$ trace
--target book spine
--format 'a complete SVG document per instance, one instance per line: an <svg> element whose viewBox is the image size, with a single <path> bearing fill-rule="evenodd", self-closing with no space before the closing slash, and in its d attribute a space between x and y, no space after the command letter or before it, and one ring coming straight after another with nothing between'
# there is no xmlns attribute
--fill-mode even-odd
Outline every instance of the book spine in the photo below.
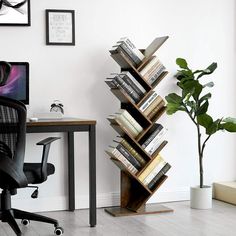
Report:
<svg viewBox="0 0 236 236"><path fill-rule="evenodd" d="M129 95L135 102L136 103L138 103L139 102L141 98L140 97L132 88L133 87L131 87L125 83L125 81L121 78L119 77L121 76L116 76L114 79Z"/></svg>
<svg viewBox="0 0 236 236"><path fill-rule="evenodd" d="M118 42L124 42L127 46L128 48L129 46L130 50L132 50L135 55L142 61L143 60L145 56L141 53L139 49L137 49L135 45L126 37L125 38L121 38Z"/></svg>
<svg viewBox="0 0 236 236"><path fill-rule="evenodd" d="M160 62L161 61L157 61L143 76L146 80L157 71L163 66Z"/></svg>
<svg viewBox="0 0 236 236"><path fill-rule="evenodd" d="M135 78L131 73L127 71L125 73L123 70L122 75L124 73L125 74L131 79L136 86L140 89L143 94L145 94L147 92L144 88Z"/></svg>
<svg viewBox="0 0 236 236"><path fill-rule="evenodd" d="M132 58L130 59L135 62L136 66L137 65L141 63L141 61L133 51L128 47L126 43L121 43L119 46L121 49L122 50L130 57L128 58Z"/></svg>
<svg viewBox="0 0 236 236"><path fill-rule="evenodd" d="M132 164L135 168L139 170L140 168L141 170L141 166L137 160L121 145L123 144L118 144L120 145L117 145L116 149Z"/></svg>
<svg viewBox="0 0 236 236"><path fill-rule="evenodd" d="M149 154L153 154L156 149L160 146L161 142L161 140L166 133L166 129L163 128L155 137L147 146L145 149L145 151L149 153Z"/></svg>
<svg viewBox="0 0 236 236"><path fill-rule="evenodd" d="M140 134L143 130L142 126L132 117L128 111L124 109L122 114L134 127Z"/></svg>
<svg viewBox="0 0 236 236"><path fill-rule="evenodd" d="M172 166L168 163L166 163L166 164L162 169L151 181L148 185L148 188L152 190L156 184L160 179L164 174L165 176L165 174L171 167Z"/></svg>
<svg viewBox="0 0 236 236"><path fill-rule="evenodd" d="M164 100L163 100L148 114L147 117L151 120L161 109L162 108L163 108L165 104Z"/></svg>
<svg viewBox="0 0 236 236"><path fill-rule="evenodd" d="M123 156L117 149L114 148L112 152L112 153L114 156L116 158L124 164L124 165L131 173L135 174L139 171Z"/></svg>
<svg viewBox="0 0 236 236"><path fill-rule="evenodd" d="M158 165L154 168L152 172L150 172L148 176L143 180L143 183L146 185L148 185L151 181L161 170L165 165L167 163L164 161L160 161L162 162L158 163Z"/></svg>
<svg viewBox="0 0 236 236"><path fill-rule="evenodd" d="M144 95L144 94L136 85L126 74L123 78L126 83L131 86L136 93L141 97L145 96Z"/></svg>
<svg viewBox="0 0 236 236"><path fill-rule="evenodd" d="M138 152L124 139L122 139L120 143L129 151L131 155L133 155L136 159L142 166L146 165L146 162Z"/></svg>
<svg viewBox="0 0 236 236"><path fill-rule="evenodd" d="M114 82L115 81L110 80L106 80L105 82L109 87L113 89L117 88L117 87Z"/></svg>
<svg viewBox="0 0 236 236"><path fill-rule="evenodd" d="M122 124L123 128L124 126L126 130L129 130L129 133L132 133L132 137L136 137L139 133L131 123L123 116L119 114L115 116L117 117L116 118L118 122Z"/></svg>
<svg viewBox="0 0 236 236"><path fill-rule="evenodd" d="M160 103L162 102L160 101L164 100L159 96L147 107L143 113L145 116L149 116L147 115Z"/></svg>
<svg viewBox="0 0 236 236"><path fill-rule="evenodd" d="M128 55L124 52L123 51L123 50L119 48L121 47L115 46L117 47L111 50L110 51L111 55L113 55L113 59L123 68L127 68L127 62L124 58L127 58L128 56L129 64L128 62L129 66L130 64L135 67L137 66L135 62L130 59Z"/></svg>
<svg viewBox="0 0 236 236"><path fill-rule="evenodd" d="M127 118L123 113L123 112L118 113L120 112L116 113L115 114L121 118L123 121L124 119L124 121L127 125L129 122L129 126L132 126L133 130L134 128L137 135L138 134L141 132L140 129L137 128L137 126L135 126L136 124L131 122L130 119Z"/></svg>
<svg viewBox="0 0 236 236"><path fill-rule="evenodd" d="M138 178L142 183L143 181L146 177L156 166L162 159L162 157L158 154L154 159L145 169L138 177Z"/></svg>
<svg viewBox="0 0 236 236"><path fill-rule="evenodd" d="M144 101L144 104L143 102L139 109L141 112L144 112L150 104L154 101L157 96L158 96L156 92L155 92L149 97L148 98L148 99Z"/></svg>
<svg viewBox="0 0 236 236"><path fill-rule="evenodd" d="M141 69L139 73L143 76L159 61L157 58L158 57L154 57L152 60L147 63L143 69Z"/></svg>
<svg viewBox="0 0 236 236"><path fill-rule="evenodd" d="M159 124L158 125L158 126L154 132L146 139L142 145L143 148L146 148L151 142L158 134L163 128L163 126Z"/></svg>
<svg viewBox="0 0 236 236"><path fill-rule="evenodd" d="M163 67L161 67L161 69L151 77L148 79L148 83L153 84L160 76L165 70L166 69L163 65Z"/></svg>
<svg viewBox="0 0 236 236"><path fill-rule="evenodd" d="M115 80L112 80L112 81L116 86L119 90L120 89L121 92L128 97L130 98L128 99L130 99L132 103L136 103L136 101L125 91L127 90L123 90L125 89L119 85L121 84L117 84L119 83Z"/></svg>

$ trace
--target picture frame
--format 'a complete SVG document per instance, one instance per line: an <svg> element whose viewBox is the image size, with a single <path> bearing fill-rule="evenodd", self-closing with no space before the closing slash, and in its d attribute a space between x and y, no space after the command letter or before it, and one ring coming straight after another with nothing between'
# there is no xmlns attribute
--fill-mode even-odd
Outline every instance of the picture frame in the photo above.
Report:
<svg viewBox="0 0 236 236"><path fill-rule="evenodd" d="M2 0L0 6L0 26L31 26L31 15L30 4L30 0L18 0L17 2L12 0Z"/></svg>
<svg viewBox="0 0 236 236"><path fill-rule="evenodd" d="M73 10L65 10L47 9L46 12L46 45L71 45L71 46L75 45L75 11Z"/></svg>

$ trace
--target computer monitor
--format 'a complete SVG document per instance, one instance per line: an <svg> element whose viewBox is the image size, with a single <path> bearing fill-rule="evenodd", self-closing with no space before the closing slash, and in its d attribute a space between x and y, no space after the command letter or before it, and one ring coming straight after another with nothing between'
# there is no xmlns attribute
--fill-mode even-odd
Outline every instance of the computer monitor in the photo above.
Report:
<svg viewBox="0 0 236 236"><path fill-rule="evenodd" d="M29 63L27 62L9 62L11 65L11 71L8 79L6 84L4 86L0 87L0 96L5 96L22 102L27 105L29 104Z"/></svg>

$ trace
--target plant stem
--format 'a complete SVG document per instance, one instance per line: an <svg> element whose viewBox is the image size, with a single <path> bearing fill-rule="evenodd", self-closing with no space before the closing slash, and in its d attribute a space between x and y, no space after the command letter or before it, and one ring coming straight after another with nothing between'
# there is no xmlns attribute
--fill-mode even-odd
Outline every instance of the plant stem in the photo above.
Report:
<svg viewBox="0 0 236 236"><path fill-rule="evenodd" d="M201 135L200 128L199 124L197 124L197 128L198 140L198 149L199 161L199 165L200 181L200 188L203 188L203 155L201 143ZM204 143L205 145L205 142Z"/></svg>
<svg viewBox="0 0 236 236"><path fill-rule="evenodd" d="M187 107L183 102L182 105L183 105L185 109L187 114L188 114L190 118L197 127L197 122L195 121Z"/></svg>

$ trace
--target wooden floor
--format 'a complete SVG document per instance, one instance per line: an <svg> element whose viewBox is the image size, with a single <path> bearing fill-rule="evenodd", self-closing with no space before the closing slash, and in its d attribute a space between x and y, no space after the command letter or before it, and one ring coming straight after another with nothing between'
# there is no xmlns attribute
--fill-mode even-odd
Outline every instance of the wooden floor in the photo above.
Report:
<svg viewBox="0 0 236 236"><path fill-rule="evenodd" d="M98 225L94 228L90 228L88 225L88 210L78 210L73 213L67 211L59 212L52 212L44 213L44 215L57 218L65 230L64 236L132 236L203 236L236 236L236 206L217 201L214 201L212 210L194 210L189 208L189 202L178 202L165 204L165 205L174 209L174 213L165 213L152 215L123 217L113 217L106 213L105 213L103 209L98 209ZM35 222L31 222L29 227L20 226L25 236L52 236L54 229L52 225ZM13 236L15 235L7 224L3 223L0 223L0 236Z"/></svg>

